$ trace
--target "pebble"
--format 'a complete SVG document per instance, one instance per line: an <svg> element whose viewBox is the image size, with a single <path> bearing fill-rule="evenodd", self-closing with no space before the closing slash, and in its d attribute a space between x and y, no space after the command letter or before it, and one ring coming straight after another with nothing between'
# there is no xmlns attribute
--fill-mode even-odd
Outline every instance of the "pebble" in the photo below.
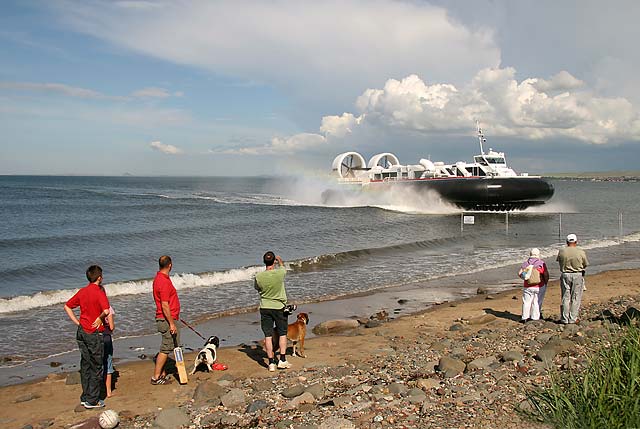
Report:
<svg viewBox="0 0 640 429"><path fill-rule="evenodd" d="M460 332L445 327L441 332L430 336L396 336L388 332L380 334L389 341L383 351L373 347L368 358L346 358L344 365L306 364L300 371L291 370L263 379L231 379L234 388L227 390L211 380L203 379L195 389L194 399L179 409L192 423L183 427L193 429L212 427L258 427L312 429L458 427L543 428L538 422L529 420L521 413L533 410L523 387L545 386L551 373L578 369L583 366L601 345L604 338L620 330L619 317L629 307L640 308L640 297L632 297L617 305L612 301L601 304L582 305L580 326L563 330L553 323L542 322L526 326L502 320L495 323L480 315L485 324L471 324L475 317L460 318L462 323L451 322ZM122 429L152 427L154 417L144 416L121 423ZM605 322L598 321L606 309L611 314ZM419 325L414 329L418 333L426 327Z"/></svg>

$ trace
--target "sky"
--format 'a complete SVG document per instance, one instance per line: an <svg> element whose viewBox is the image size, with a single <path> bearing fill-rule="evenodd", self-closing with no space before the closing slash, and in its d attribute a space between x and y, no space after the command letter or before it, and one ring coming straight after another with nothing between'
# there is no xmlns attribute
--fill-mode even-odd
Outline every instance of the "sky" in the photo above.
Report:
<svg viewBox="0 0 640 429"><path fill-rule="evenodd" d="M335 155L355 149L367 159L379 152L392 152L404 163L414 164L421 158L451 162L471 159L478 151L475 123L479 120L490 148L504 152L512 169L535 173L640 170L640 51L637 47L640 2L620 0L609 6L601 1L499 0L450 1L336 0L204 1L160 0L66 1L3 0L0 6L0 174L235 176L318 174L329 171Z"/></svg>

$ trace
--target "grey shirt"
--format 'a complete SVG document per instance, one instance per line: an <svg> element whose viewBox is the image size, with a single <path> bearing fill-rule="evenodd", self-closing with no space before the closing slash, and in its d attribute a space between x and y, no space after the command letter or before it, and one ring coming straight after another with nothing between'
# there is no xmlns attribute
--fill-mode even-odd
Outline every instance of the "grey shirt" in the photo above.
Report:
<svg viewBox="0 0 640 429"><path fill-rule="evenodd" d="M568 246L561 249L558 254L556 259L559 263L560 271L564 273L575 273L584 271L588 265L588 262L585 251L578 247L572 247Z"/></svg>

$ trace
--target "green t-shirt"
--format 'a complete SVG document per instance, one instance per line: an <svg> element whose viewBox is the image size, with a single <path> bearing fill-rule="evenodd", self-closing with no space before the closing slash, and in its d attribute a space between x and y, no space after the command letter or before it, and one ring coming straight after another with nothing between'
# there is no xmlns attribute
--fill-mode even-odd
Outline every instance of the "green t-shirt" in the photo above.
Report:
<svg viewBox="0 0 640 429"><path fill-rule="evenodd" d="M583 271L588 265L586 254L581 248L567 246L560 250L556 259L558 261L561 272L566 272L575 273Z"/></svg>
<svg viewBox="0 0 640 429"><path fill-rule="evenodd" d="M260 303L260 308L269 309L281 309L287 304L287 298L284 284L284 280L286 273L286 269L283 267L275 269L263 271L255 275L254 286L259 292L261 300Z"/></svg>

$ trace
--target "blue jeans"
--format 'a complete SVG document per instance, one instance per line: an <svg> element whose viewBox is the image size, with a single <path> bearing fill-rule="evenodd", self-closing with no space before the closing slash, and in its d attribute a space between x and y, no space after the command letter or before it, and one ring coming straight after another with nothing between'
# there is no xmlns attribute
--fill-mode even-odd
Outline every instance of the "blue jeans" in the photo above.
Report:
<svg viewBox="0 0 640 429"><path fill-rule="evenodd" d="M106 389L103 378L103 352L104 346L102 333L97 332L88 334L79 325L76 336L76 338L81 355L80 370L82 389L82 393L80 398L81 402L85 402L94 405L98 403L102 394Z"/></svg>

